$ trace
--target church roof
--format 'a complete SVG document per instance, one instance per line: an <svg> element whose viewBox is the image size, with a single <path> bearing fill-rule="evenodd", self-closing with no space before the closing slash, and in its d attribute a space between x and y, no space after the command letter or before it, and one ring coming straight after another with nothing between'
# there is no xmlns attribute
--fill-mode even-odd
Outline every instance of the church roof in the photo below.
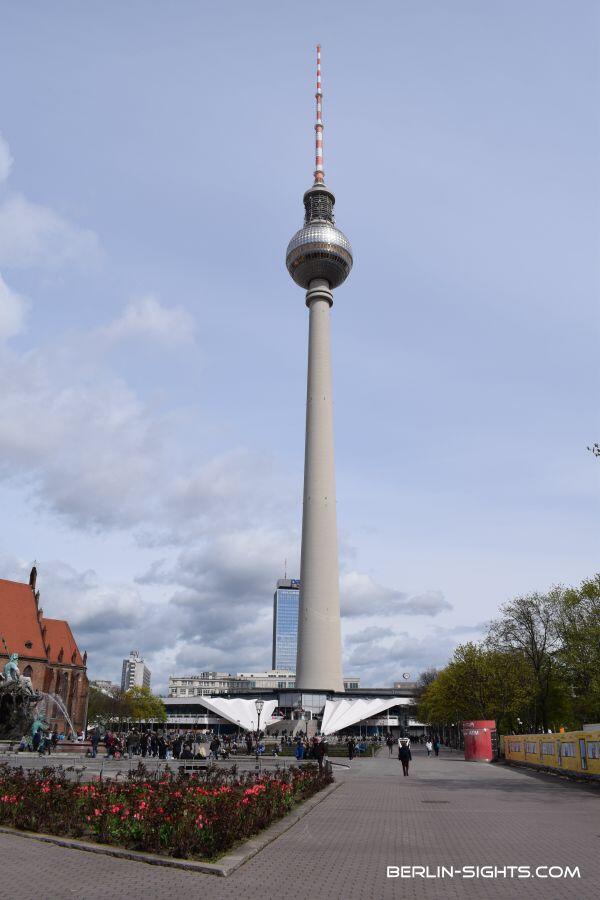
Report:
<svg viewBox="0 0 600 900"><path fill-rule="evenodd" d="M38 614L38 607L32 585L0 579L0 635L6 643L6 649L0 638L0 656L6 657L7 653L18 653L20 657L47 660L50 664L84 666L83 659L69 625L66 620L48 619ZM62 660L58 657L63 649Z"/></svg>
<svg viewBox="0 0 600 900"><path fill-rule="evenodd" d="M4 637L9 653L15 652L22 656L46 659L47 656L42 636L41 626L38 617L38 610L33 591L29 585L21 583L0 579L0 635ZM0 652L5 656L6 651L4 646L0 640Z"/></svg>
<svg viewBox="0 0 600 900"><path fill-rule="evenodd" d="M49 662L54 663L61 663L65 665L75 665L82 666L83 662L82 658L68 623L66 620L46 619L44 616L43 623L46 627L46 645L49 649L48 658ZM62 647L63 651L63 658L59 660L59 654Z"/></svg>

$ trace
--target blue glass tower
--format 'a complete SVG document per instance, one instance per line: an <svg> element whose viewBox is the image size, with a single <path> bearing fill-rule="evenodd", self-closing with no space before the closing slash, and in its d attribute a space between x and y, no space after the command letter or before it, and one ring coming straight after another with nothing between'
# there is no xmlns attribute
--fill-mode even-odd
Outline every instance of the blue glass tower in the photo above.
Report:
<svg viewBox="0 0 600 900"><path fill-rule="evenodd" d="M272 669L285 670L295 672L296 664L300 581L293 579L279 579L274 594L273 619L273 634Z"/></svg>

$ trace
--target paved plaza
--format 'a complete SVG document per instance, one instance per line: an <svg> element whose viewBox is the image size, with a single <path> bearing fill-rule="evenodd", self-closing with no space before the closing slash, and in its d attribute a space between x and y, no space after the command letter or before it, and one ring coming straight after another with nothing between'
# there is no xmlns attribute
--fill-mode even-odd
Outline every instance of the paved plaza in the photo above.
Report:
<svg viewBox="0 0 600 900"><path fill-rule="evenodd" d="M600 789L516 768L464 762L462 755L443 750L441 757L429 759L416 747L409 778L402 776L399 762L384 750L377 758L354 761L351 769L334 769L342 785L299 822L228 878L197 874L53 846L25 838L0 834L1 897L23 900L78 898L85 900L151 900L155 898L235 898L239 900L302 900L306 898L477 898L516 897L584 900L598 896L600 877ZM439 866L580 866L580 879L544 879L386 878L386 866L429 866L430 875Z"/></svg>

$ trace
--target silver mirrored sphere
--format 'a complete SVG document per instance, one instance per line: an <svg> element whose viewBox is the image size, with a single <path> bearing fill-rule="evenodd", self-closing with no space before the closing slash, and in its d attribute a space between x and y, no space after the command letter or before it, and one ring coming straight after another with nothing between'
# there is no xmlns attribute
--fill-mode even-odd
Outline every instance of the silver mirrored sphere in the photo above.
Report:
<svg viewBox="0 0 600 900"><path fill-rule="evenodd" d="M348 276L353 264L352 248L346 236L332 224L323 222L308 224L298 231L289 243L286 254L286 267L296 283L307 290L313 279L326 279L332 290L342 284Z"/></svg>

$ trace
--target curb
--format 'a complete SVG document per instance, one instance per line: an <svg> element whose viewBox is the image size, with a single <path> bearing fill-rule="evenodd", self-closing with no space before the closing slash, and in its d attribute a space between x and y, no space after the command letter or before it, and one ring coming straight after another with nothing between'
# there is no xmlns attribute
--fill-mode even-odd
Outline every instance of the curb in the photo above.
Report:
<svg viewBox="0 0 600 900"><path fill-rule="evenodd" d="M53 844L62 847L110 856L158 866L174 868L206 874L227 877L287 831L342 785L342 782L335 782L306 801L299 807L261 833L245 842L239 848L224 855L218 863L179 859L141 851L136 851L93 842L19 830L0 825L0 834L6 834Z"/></svg>

